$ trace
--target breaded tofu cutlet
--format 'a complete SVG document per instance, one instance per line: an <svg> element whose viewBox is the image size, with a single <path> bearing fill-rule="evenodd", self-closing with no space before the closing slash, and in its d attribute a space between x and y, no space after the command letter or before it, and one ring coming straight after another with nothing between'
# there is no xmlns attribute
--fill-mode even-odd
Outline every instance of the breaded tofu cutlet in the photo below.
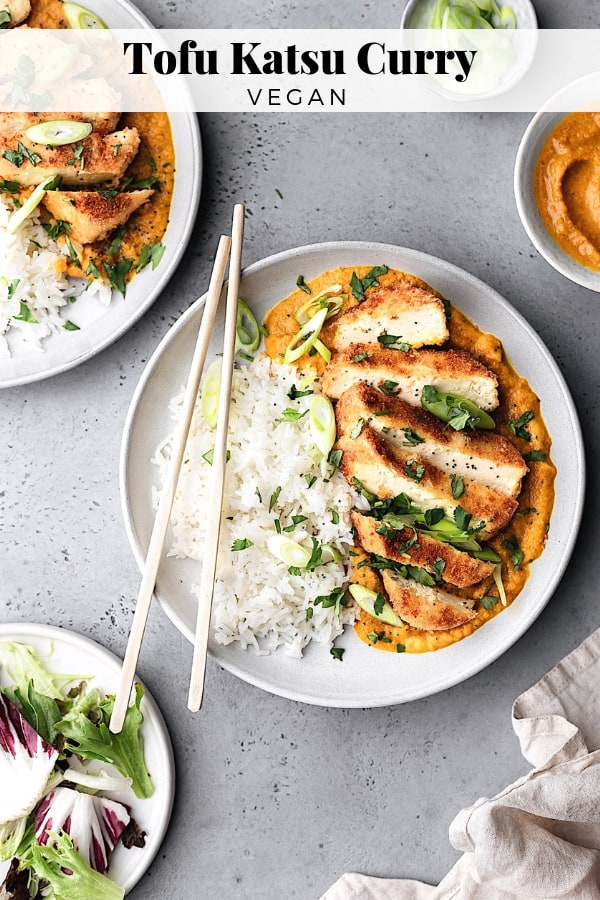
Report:
<svg viewBox="0 0 600 900"><path fill-rule="evenodd" d="M378 338L394 336L398 342L417 347L428 344L437 345L443 343L448 337L448 333L444 306L440 298L429 290L401 280L371 289L367 299L340 315L332 324L328 337L328 346L335 350L341 350L353 344L361 343L378 345Z"/></svg>
<svg viewBox="0 0 600 900"><path fill-rule="evenodd" d="M105 182L116 183L136 156L141 141L136 128L125 128L104 136L93 133L79 143L53 147L47 147L28 141L24 138L0 139L0 178L15 181L24 186L38 185L50 175L61 176L63 186L89 186ZM25 151L19 150L19 141Z"/></svg>
<svg viewBox="0 0 600 900"><path fill-rule="evenodd" d="M50 191L46 193L43 202L53 217L69 223L74 238L82 244L91 243L104 238L117 227L124 225L132 214L136 210L151 198L155 191L147 189L128 192L120 192L108 197L96 191Z"/></svg>
<svg viewBox="0 0 600 900"><path fill-rule="evenodd" d="M408 404L399 397L385 395L379 390L364 383L357 383L344 393L338 402L336 412L338 427L342 433L348 433L361 418L371 428L385 434L385 439L398 448L412 448L420 457L456 478L460 476L515 498L519 495L522 479L529 470L521 454L507 438L494 432L478 430L456 431L431 414Z"/></svg>
<svg viewBox="0 0 600 900"><path fill-rule="evenodd" d="M463 490L459 498L454 496L450 477L447 472L440 469L418 456L418 447L401 450L385 440L384 435L365 425L357 436L352 437L353 432L344 431L338 425L340 436L335 447L343 452L339 469L350 483L360 482L366 490L381 499L390 499L402 493L406 494L414 505L423 510L441 508L451 519L459 506L472 516L471 527L483 526L478 533L481 538L490 538L509 522L517 507L517 502L506 495L475 482L465 480Z"/></svg>
<svg viewBox="0 0 600 900"><path fill-rule="evenodd" d="M460 394L473 402L482 409L487 411L495 409L498 404L498 384L496 375L466 352L459 350L425 349L404 351L394 350L371 344L354 344L334 354L321 377L323 392L332 399L337 399L353 384L360 381L376 386L386 381L396 382L398 394L407 402L419 407L424 385L434 385L439 391Z"/></svg>
<svg viewBox="0 0 600 900"><path fill-rule="evenodd" d="M403 578L400 574L389 570L382 570L382 575L384 587L393 608L403 621L414 627L430 631L448 630L467 623L477 616L477 611L473 607L473 601L457 597L438 587L424 586L413 580Z"/></svg>
<svg viewBox="0 0 600 900"><path fill-rule="evenodd" d="M366 551L405 565L413 565L431 572L439 559L443 561L442 579L449 584L462 588L473 585L492 575L494 567L491 563L475 559L465 552L458 549L447 543L436 540L422 533L417 533L416 541L412 542L415 535L413 528L405 528L397 530L382 527L383 523L372 517L352 512L351 517L359 545Z"/></svg>

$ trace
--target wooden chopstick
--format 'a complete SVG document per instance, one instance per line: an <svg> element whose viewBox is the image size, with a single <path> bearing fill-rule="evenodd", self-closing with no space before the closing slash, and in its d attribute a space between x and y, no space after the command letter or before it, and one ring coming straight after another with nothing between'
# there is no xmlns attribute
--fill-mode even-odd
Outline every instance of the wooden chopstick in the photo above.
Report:
<svg viewBox="0 0 600 900"><path fill-rule="evenodd" d="M184 395L181 414L174 436L172 449L165 480L149 543L133 620L109 726L112 733L119 733L122 729L130 698L134 677L149 612L177 485L200 382L223 285L231 244L230 236L221 236L218 247Z"/></svg>
<svg viewBox="0 0 600 900"><path fill-rule="evenodd" d="M223 499L230 401L236 339L237 313L240 279L245 207L241 204L234 206L232 232L232 244L228 283L222 370L214 450L208 490L207 526L200 585L195 640L187 708L195 712L199 710L202 703L212 602L216 572Z"/></svg>

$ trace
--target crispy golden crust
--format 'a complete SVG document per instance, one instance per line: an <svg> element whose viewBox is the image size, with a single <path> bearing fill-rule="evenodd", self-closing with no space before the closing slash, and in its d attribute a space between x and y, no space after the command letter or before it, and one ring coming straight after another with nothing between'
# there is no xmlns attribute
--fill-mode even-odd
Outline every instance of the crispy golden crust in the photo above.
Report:
<svg viewBox="0 0 600 900"><path fill-rule="evenodd" d="M332 327L328 337L329 347L340 350L358 341L377 345L377 339L384 333L397 336L399 340L418 347L427 344L442 344L448 337L448 333L443 303L435 293L402 280L372 289L367 299L340 315Z"/></svg>
<svg viewBox="0 0 600 900"><path fill-rule="evenodd" d="M490 563L477 560L448 544L419 533L417 542L405 550L403 546L413 538L413 529L405 528L387 535L377 534L377 528L382 524L373 518L353 512L351 516L359 544L367 551L402 564L409 564L432 571L434 566L439 559L444 560L443 581L461 588L475 584L492 575L494 566Z"/></svg>
<svg viewBox="0 0 600 900"><path fill-rule="evenodd" d="M31 153L42 158L34 165L26 156L18 166L4 155L8 151L15 151L17 147L17 138L0 140L0 178L13 180L24 186L38 185L50 175L60 175L64 185L93 185L103 182L116 182L121 177L136 155L140 141L139 135L136 128L126 128L105 136L93 133L79 144L73 144L56 147L47 147L29 142L22 135L20 141ZM84 147L78 159L75 155L78 147Z"/></svg>
<svg viewBox="0 0 600 900"><path fill-rule="evenodd" d="M465 481L463 492L459 499L453 498L450 478L446 473L419 457L416 446L406 452L392 446L377 432L366 425L355 439L345 434L338 421L338 433L342 434L336 446L343 451L340 468L347 480L358 479L368 491L383 499L391 498L403 492L409 496L414 504L424 509L435 507L442 507L447 515L452 516L459 505L473 516L473 526L486 522L479 533L482 538L491 537L507 524L517 508L517 503L511 498L483 485Z"/></svg>
<svg viewBox="0 0 600 900"><path fill-rule="evenodd" d="M490 410L498 405L497 376L466 352L459 350L424 349L405 352L386 348L371 344L355 344L333 354L332 358L321 378L323 390L331 399L336 399L355 382L362 381L375 385L386 380L397 381L399 391L406 401L419 406L422 387L427 384L439 385L441 390L456 391L476 403L482 408Z"/></svg>
<svg viewBox="0 0 600 900"><path fill-rule="evenodd" d="M519 494L522 479L529 470L521 454L507 438L492 431L456 431L423 409L414 407L395 396L389 396L362 381L347 390L337 402L336 417L339 433L350 432L358 420L363 419L370 427L379 432L386 428L386 440L401 449L407 446L406 429L410 429L423 441L414 447L414 452L431 462L448 473L456 473L515 498Z"/></svg>
<svg viewBox="0 0 600 900"><path fill-rule="evenodd" d="M150 190L141 190L125 193L118 193L113 196L106 197L95 191L50 191L45 195L44 202L50 213L57 219L68 222L71 227L73 237L82 244L90 243L104 238L113 230L126 222L134 211L150 199L154 192Z"/></svg>
<svg viewBox="0 0 600 900"><path fill-rule="evenodd" d="M438 588L427 587L403 578L397 574L385 569L382 573L384 586L392 607L405 622L415 627L429 631L446 630L465 624L474 618L477 613L471 607L469 601L453 596Z"/></svg>

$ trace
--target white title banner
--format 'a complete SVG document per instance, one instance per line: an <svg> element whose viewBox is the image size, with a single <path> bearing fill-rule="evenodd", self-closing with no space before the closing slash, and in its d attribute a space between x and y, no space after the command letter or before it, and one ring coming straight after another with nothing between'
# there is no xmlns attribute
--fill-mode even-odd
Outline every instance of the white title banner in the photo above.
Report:
<svg viewBox="0 0 600 900"><path fill-rule="evenodd" d="M415 111L535 111L569 81L600 70L600 30L476 30L472 31L406 30L63 30L12 29L0 32L0 110L36 112L194 110L206 112L285 111L390 112ZM600 89L581 100L559 100L567 110L580 103L584 109L600 109Z"/></svg>

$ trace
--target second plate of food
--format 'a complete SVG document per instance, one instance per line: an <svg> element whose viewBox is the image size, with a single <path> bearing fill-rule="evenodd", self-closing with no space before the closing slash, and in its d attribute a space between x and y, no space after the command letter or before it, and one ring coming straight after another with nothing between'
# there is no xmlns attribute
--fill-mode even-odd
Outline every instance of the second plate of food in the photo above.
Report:
<svg viewBox="0 0 600 900"><path fill-rule="evenodd" d="M0 153L0 239L3 259L0 281L0 389L42 380L81 364L116 341L148 310L175 272L191 234L199 201L202 170L201 138L195 114L139 113L81 113L82 138L56 147L39 142L50 138L34 113L7 115ZM92 9L111 28L143 28L151 25L129 0L97 0ZM14 217L29 187L57 173L61 173L61 184L47 191L41 205L16 229ZM25 23L30 27L61 28L67 25L62 3L55 1L37 5ZM31 126L43 130L32 138ZM17 144L27 152L14 152Z"/></svg>
<svg viewBox="0 0 600 900"><path fill-rule="evenodd" d="M239 437L230 443L221 558L209 651L223 667L248 682L284 697L321 705L358 708L391 705L427 696L463 681L496 659L526 631L548 602L568 562L580 520L584 491L584 455L579 424L571 397L553 357L525 320L489 286L449 263L414 250L376 243L339 242L296 248L255 263L243 272L241 294L260 324L278 302L292 294L292 300L269 317L267 346L279 374L274 382L268 373L270 365L253 346L251 322L242 321L247 352L235 381L232 415ZM203 310L202 298L177 322L152 356L132 400L122 445L121 474L122 503L129 539L140 567L147 548L176 412ZM201 495L210 465L210 433L200 410L180 482L168 555L161 565L156 593L168 616L185 636L193 640L205 502ZM356 369L384 361L386 352L396 370L402 360L425 367L421 380L436 383L438 403L447 391L468 394L476 384L481 406L493 409L493 379L477 367L482 359L500 373L496 431L491 451L482 437L477 446L490 471L480 486L473 486L473 463L460 445L471 412L450 400L444 427L422 413L413 373L352 376ZM321 309L332 311L321 336L337 353L331 373L316 383L293 368L277 366L284 352L291 363L302 339L314 350L314 324L293 342L289 337ZM320 459L319 410L312 405L322 383L333 399L353 381L371 380L338 405L338 445ZM421 311L394 329L394 286L398 272L416 276L408 292ZM381 617L367 617L355 630L346 586L351 566L371 592L358 597ZM318 304L322 293L347 296L347 306L366 301L353 316L336 316L340 303ZM444 342L446 313L452 354L439 356L450 344L415 354L408 346ZM218 363L208 372L214 383L205 394L204 417L211 418ZM369 565L360 567L351 528L371 552ZM217 323L207 365L219 359L223 322ZM453 530L454 548L436 543L444 527ZM463 388L458 391L454 352L462 353ZM373 451L385 474L373 476L372 459L360 456ZM430 285L448 304L419 289L418 278ZM376 508L372 494L396 499ZM517 375L501 357L501 347L489 335L496 335ZM391 462L386 449L398 434ZM409 334L424 325L432 335ZM514 601L502 606L503 588ZM378 490L366 483L375 476ZM395 612L383 600L392 599Z"/></svg>

